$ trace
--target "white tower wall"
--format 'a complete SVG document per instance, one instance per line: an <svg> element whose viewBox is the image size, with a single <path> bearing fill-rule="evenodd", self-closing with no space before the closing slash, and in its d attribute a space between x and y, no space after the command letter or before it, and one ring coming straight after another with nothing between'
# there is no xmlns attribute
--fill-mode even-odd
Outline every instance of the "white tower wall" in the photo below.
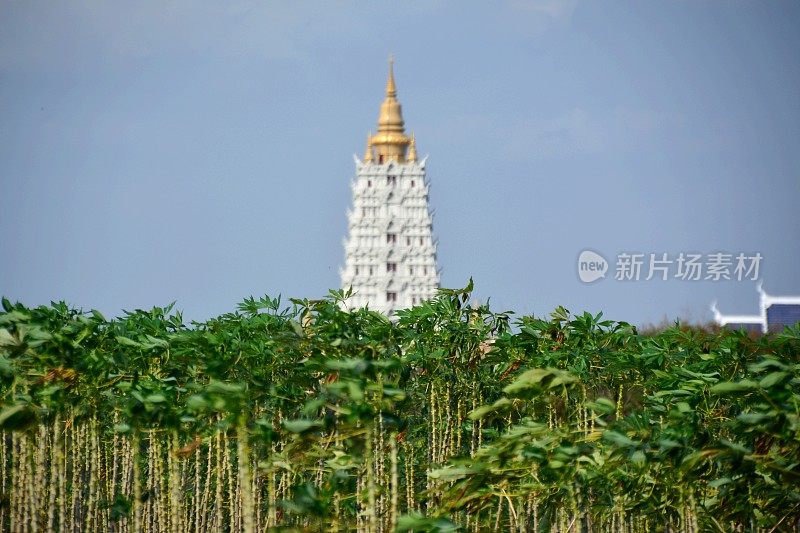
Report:
<svg viewBox="0 0 800 533"><path fill-rule="evenodd" d="M347 214L349 235L345 242L345 266L340 272L343 289L352 288L354 294L348 302L350 308L367 307L390 315L396 309L411 307L434 296L439 285L439 276L436 265L436 244L432 234L432 220L428 200L429 185L425 173L425 162L402 162L392 161L382 164L362 161L356 158L356 178L351 184L353 203Z"/></svg>

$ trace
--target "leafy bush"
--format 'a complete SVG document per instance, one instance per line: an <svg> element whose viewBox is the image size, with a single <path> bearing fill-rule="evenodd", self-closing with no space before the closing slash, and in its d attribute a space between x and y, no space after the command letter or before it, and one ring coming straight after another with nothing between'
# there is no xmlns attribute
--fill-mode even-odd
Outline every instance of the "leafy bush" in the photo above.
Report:
<svg viewBox="0 0 800 533"><path fill-rule="evenodd" d="M523 531L800 530L800 326L755 340L740 332L672 328L642 336L632 325L557 308L548 320L522 316L511 325L510 315L469 303L471 285L461 290L442 290L436 299L399 313L396 322L368 310L342 311L343 291L322 300L247 299L232 313L189 326L170 307L131 312L114 321L59 304L30 308L4 300L0 320L0 529L13 531L64 530L92 531L327 530L391 531L516 530Z"/></svg>

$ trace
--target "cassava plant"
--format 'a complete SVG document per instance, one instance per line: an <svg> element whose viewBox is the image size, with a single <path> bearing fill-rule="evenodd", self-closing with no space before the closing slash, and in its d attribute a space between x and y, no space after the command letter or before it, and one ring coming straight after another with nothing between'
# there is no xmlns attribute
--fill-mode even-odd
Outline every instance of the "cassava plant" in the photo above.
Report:
<svg viewBox="0 0 800 533"><path fill-rule="evenodd" d="M633 325L559 308L547 319L528 316L515 319L471 301L472 282L462 290L442 290L437 297L390 319L367 309L343 311L344 290L320 300L245 299L234 312L190 325L170 306L130 312L112 320L59 303L32 308L3 299L0 320L0 531L59 531L170 532L209 531L587 531L800 531L800 326L757 339L735 331L712 331L676 326L642 336Z"/></svg>

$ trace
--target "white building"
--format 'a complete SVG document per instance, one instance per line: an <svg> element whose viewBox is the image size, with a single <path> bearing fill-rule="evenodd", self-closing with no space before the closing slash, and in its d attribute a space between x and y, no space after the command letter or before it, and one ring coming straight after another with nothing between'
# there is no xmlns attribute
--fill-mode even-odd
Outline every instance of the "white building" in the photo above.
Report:
<svg viewBox="0 0 800 533"><path fill-rule="evenodd" d="M759 315L723 315L718 309L715 301L711 307L715 322L719 325L733 329L742 329L753 332L765 334L769 332L780 332L785 326L793 326L800 322L800 296L776 296L767 294L759 284L757 288L759 295Z"/></svg>
<svg viewBox="0 0 800 533"><path fill-rule="evenodd" d="M343 289L353 288L353 295L346 303L349 308L368 307L391 316L396 309L411 307L434 296L439 285L439 275L436 264L436 245L432 233L432 218L428 203L429 184L425 172L426 158L418 162L414 135L406 136L401 106L397 99L392 60L390 60L385 99L381 105L376 136L368 134L366 152L362 160L355 156L356 176L351 185L353 196L352 208L347 212L349 234L345 242L345 264L340 273Z"/></svg>

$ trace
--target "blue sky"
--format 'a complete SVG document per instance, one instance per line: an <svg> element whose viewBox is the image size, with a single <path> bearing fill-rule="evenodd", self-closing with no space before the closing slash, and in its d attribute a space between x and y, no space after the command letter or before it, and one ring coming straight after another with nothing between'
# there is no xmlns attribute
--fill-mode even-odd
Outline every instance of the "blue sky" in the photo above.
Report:
<svg viewBox="0 0 800 533"><path fill-rule="evenodd" d="M499 309L543 315L558 305L642 324L669 318L710 319L708 305L715 299L724 313L757 312L755 281L616 281L613 264L618 253L762 253L760 276L770 294L800 294L800 225L797 219L800 184L800 3L787 1L615 2L535 0L528 2L58 2L0 2L0 245L0 294L33 305L60 299L109 314L176 301L189 319L204 319L230 310L248 294L317 297L338 286L355 153L362 154L367 130L374 129L385 80L387 55L394 54L399 97L421 153L427 155L443 286L461 287L473 276L477 295ZM588 285L577 279L576 258L586 248L600 252L612 263L607 278Z"/></svg>

